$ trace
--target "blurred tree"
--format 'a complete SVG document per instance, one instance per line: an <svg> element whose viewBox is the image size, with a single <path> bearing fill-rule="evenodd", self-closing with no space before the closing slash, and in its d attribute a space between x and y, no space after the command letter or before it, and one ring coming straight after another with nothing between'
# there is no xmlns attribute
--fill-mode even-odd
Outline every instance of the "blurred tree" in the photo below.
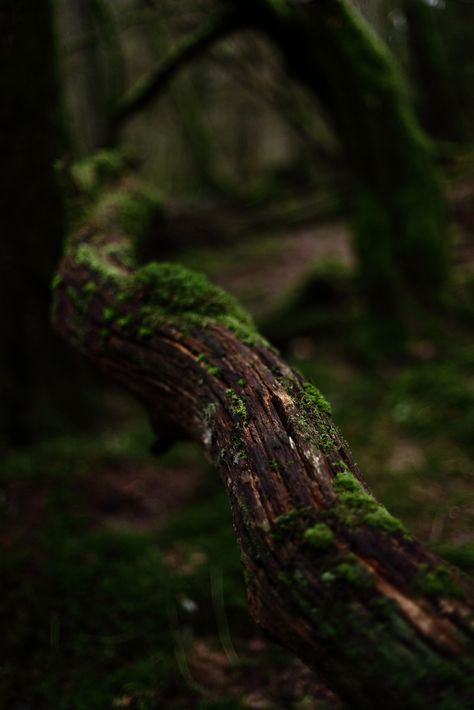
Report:
<svg viewBox="0 0 474 710"><path fill-rule="evenodd" d="M2 140L1 216L3 225L0 247L0 329L4 337L0 354L0 442L10 445L24 445L37 435L64 429L71 416L76 417L78 402L73 402L75 389L67 370L70 355L49 331L50 282L61 251L65 228L65 219L61 190L55 165L66 143L61 115L53 25L52 3L48 0L32 3L27 0L5 0L0 8L1 86L0 133Z"/></svg>
<svg viewBox="0 0 474 710"><path fill-rule="evenodd" d="M464 114L459 109L459 102L463 96L461 67L457 67L453 61L450 43L452 36L450 29L453 18L446 10L444 3L421 0L403 0L402 7L407 22L408 42L420 107L420 113L423 124L432 136L439 139L458 141L467 139L467 128L464 124Z"/></svg>
<svg viewBox="0 0 474 710"><path fill-rule="evenodd" d="M447 279L448 261L444 201L428 145L416 122L399 68L388 50L346 0L321 0L298 3L285 1L256 0L240 3L241 12L276 43L284 55L289 71L313 91L325 109L344 147L346 158L356 181L356 196L354 202L354 223L361 282L380 332L400 329L412 321L414 308L436 304Z"/></svg>
<svg viewBox="0 0 474 710"><path fill-rule="evenodd" d="M428 144L415 119L407 89L398 66L387 48L375 35L359 13L345 0L320 0L301 3L288 0L267 0L245 1L226 0L219 3L218 13L174 51L149 78L135 86L118 106L112 126L114 134L129 117L149 103L183 65L230 31L243 27L259 29L279 48L291 74L307 87L319 101L342 144L356 187L353 202L355 240L358 257L361 285L366 295L378 333L400 336L416 321L420 311L438 304L448 276L448 249L444 200Z"/></svg>

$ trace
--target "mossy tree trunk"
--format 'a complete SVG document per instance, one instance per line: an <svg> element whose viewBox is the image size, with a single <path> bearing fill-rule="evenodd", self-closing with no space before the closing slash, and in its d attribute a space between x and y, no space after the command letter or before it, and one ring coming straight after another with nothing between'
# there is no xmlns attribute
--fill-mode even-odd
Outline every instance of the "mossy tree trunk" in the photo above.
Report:
<svg viewBox="0 0 474 710"><path fill-rule="evenodd" d="M444 200L427 143L416 122L402 77L393 57L347 0L313 0L304 4L285 0L239 0L239 7L247 22L259 28L280 48L290 72L319 98L339 136L356 182L355 211L355 231L362 285L366 290L373 312L380 324L392 321L406 326L412 319L415 307L436 304L447 279L448 256Z"/></svg>
<svg viewBox="0 0 474 710"><path fill-rule="evenodd" d="M347 0L221 0L223 11L210 20L209 25L183 43L148 80L139 84L123 100L115 113L111 134L115 136L124 122L154 99L180 68L227 33L246 27L258 28L280 49L291 74L304 84L316 95L340 139L356 184L353 211L360 276L379 333L403 336L412 324L419 325L419 315L428 307L437 306L448 276L448 250L445 203L429 146L416 121L406 87L396 62L387 48L372 32L362 17Z"/></svg>
<svg viewBox="0 0 474 710"><path fill-rule="evenodd" d="M229 496L246 575L250 608L256 622L320 673L352 708L418 708L468 708L474 705L474 601L472 585L416 541L372 496L330 414L329 405L314 386L302 380L256 332L249 317L231 297L209 283L204 277L174 264L148 264L135 270L127 235L131 199L138 215L143 194L133 182L125 182L94 213L89 223L71 239L56 279L53 318L56 330L108 375L138 398L147 409L162 447L170 436L187 436L200 444L218 469Z"/></svg>
<svg viewBox="0 0 474 710"><path fill-rule="evenodd" d="M449 44L450 40L449 24L452 20L449 13L444 9L430 6L423 0L403 0L402 7L406 19L408 32L408 42L418 98L421 119L428 132L437 139L456 141L466 140L467 132L459 102L462 96L458 79L458 68L453 65Z"/></svg>

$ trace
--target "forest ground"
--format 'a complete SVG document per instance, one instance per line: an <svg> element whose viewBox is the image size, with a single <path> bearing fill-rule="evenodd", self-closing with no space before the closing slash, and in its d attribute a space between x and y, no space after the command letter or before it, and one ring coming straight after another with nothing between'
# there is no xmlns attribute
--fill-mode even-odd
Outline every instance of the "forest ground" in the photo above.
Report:
<svg viewBox="0 0 474 710"><path fill-rule="evenodd" d="M215 710L237 708L296 710L335 709L343 706L299 661L264 637L248 615L239 556L225 494L217 476L192 444L181 443L157 461L149 454L152 438L143 413L117 390L106 387L103 408L107 424L98 435L64 439L4 458L1 467L1 506L4 521L0 531L2 594L0 605L3 640L1 644L0 705L15 709L158 708ZM301 332L295 334L291 316L284 322L285 304L297 302L302 283L309 273L329 274L350 270L353 263L347 226L341 223L324 223L283 234L254 235L240 244L189 250L179 256L185 264L201 269L238 296L265 327L278 313L278 327L290 360L320 387L332 405L335 418L371 487L384 504L424 541L472 574L474 570L474 375L473 319L474 273L473 184L452 187L455 252L453 292L460 301L451 324L444 322L442 338L415 342L405 359L376 364L367 357L361 341L354 347L353 330L325 329L325 319L304 318Z"/></svg>

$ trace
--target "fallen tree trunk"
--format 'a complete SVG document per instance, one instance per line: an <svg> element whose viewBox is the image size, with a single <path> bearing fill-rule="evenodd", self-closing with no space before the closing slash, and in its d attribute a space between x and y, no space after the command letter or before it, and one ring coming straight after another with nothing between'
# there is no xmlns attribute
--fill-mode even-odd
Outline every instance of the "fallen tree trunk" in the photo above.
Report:
<svg viewBox="0 0 474 710"><path fill-rule="evenodd" d="M201 445L217 467L228 492L246 574L249 603L253 617L269 634L319 672L352 708L427 708L466 708L474 705L473 645L474 629L472 584L415 540L372 496L330 414L329 405L314 386L302 380L256 332L249 317L231 297L209 283L205 277L173 264L149 264L135 269L126 232L130 227L131 204L138 224L143 224L142 206L151 202L134 183L126 182L97 209L85 227L70 241L56 278L53 314L54 328L106 373L138 398L148 410L161 447L171 438L186 435Z"/></svg>

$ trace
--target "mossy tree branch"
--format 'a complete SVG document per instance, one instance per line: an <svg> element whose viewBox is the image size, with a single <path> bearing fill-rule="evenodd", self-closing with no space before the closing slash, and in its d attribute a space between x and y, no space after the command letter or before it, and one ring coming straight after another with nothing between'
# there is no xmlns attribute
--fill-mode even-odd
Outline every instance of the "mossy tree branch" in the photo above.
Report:
<svg viewBox="0 0 474 710"><path fill-rule="evenodd" d="M149 264L136 269L127 234L131 199L138 214L144 191L129 180L97 207L87 224L71 239L55 281L53 320L55 330L145 405L158 436L161 432L185 435L197 442L216 465L228 493L246 574L250 609L257 623L321 674L352 708L379 708L382 697L385 708L470 708L474 701L474 601L472 585L418 542L376 501L361 476L348 447L331 418L329 405L314 386L302 380L257 333L251 320L234 299L197 274L174 264Z"/></svg>

